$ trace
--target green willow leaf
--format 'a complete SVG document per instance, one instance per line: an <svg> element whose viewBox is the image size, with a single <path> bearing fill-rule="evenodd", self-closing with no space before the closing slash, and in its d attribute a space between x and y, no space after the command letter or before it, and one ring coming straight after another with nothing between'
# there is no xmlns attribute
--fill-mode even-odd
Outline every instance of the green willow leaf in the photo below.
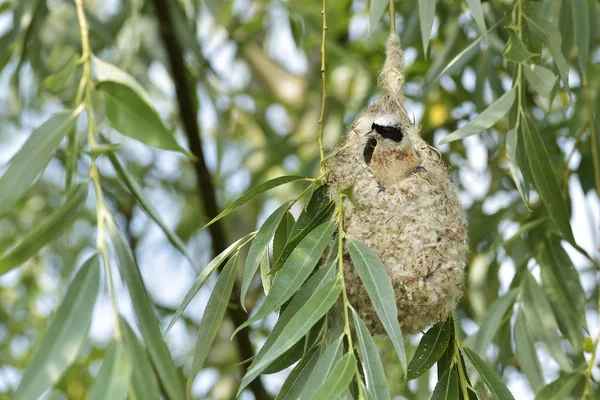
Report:
<svg viewBox="0 0 600 400"><path fill-rule="evenodd" d="M536 338L542 341L552 357L553 357L564 371L571 372L572 368L570 362L563 349L562 343L558 331L558 325L549 302L543 291L540 287L531 273L527 272L523 278L522 287L522 294L525 317L528 329Z"/></svg>
<svg viewBox="0 0 600 400"><path fill-rule="evenodd" d="M466 0L469 8L472 14L476 24L480 31L480 32L484 37L487 42L487 31L483 11L482 7L481 0Z"/></svg>
<svg viewBox="0 0 600 400"><path fill-rule="evenodd" d="M576 43L577 43L578 55L578 60L581 72L585 81L587 78L587 67L589 56L591 30L590 30L589 7L586 0L570 0L571 8L571 13Z"/></svg>
<svg viewBox="0 0 600 400"><path fill-rule="evenodd" d="M519 361L519 367L524 374L533 390L537 393L544 385L544 380L535 345L527 330L524 313L521 309L518 314L514 329L514 336L516 347L516 355Z"/></svg>
<svg viewBox="0 0 600 400"><path fill-rule="evenodd" d="M509 34L509 40L503 52L503 55L506 60L516 63L522 63L527 60L537 55L529 51L518 34L513 28L507 27Z"/></svg>
<svg viewBox="0 0 600 400"><path fill-rule="evenodd" d="M496 299L487 311L480 324L480 328L476 335L474 340L473 349L479 354L484 354L488 346L493 340L504 319L506 314L511 310L519 292L515 289L503 296Z"/></svg>
<svg viewBox="0 0 600 400"><path fill-rule="evenodd" d="M372 394L375 399L382 400L390 399L389 389L386 378L383 365L376 346L372 338L368 329L356 311L352 307L352 315L356 333L358 339L360 351L360 358L362 362L366 384L368 392Z"/></svg>
<svg viewBox="0 0 600 400"><path fill-rule="evenodd" d="M171 400L185 400L185 394L176 368L171 358L169 350L163 339L158 321L154 313L150 297L143 282L139 268L134 259L130 249L111 217L107 223L110 236L118 261L119 270L129 292L135 314L137 318L142 336L146 344L152 362L167 398Z"/></svg>
<svg viewBox="0 0 600 400"><path fill-rule="evenodd" d="M571 344L574 353L582 352L583 338L581 326L585 321L585 293L579 280L579 274L561 245L558 238L551 239L547 238L543 246L536 256L541 266L541 277L544 291L550 302L560 328Z"/></svg>
<svg viewBox="0 0 600 400"><path fill-rule="evenodd" d="M92 55L91 61L92 69L96 78L97 83L108 82L112 82L121 84L130 88L145 102L150 106L152 103L150 96L142 86L137 81L137 80L127 73L111 63L104 61Z"/></svg>
<svg viewBox="0 0 600 400"><path fill-rule="evenodd" d="M43 171L50 160L53 153L63 139L75 126L76 120L82 109L78 108L77 110L66 110L55 114L33 131L31 135L25 143L9 162L8 168L0 178L0 215L8 211L12 205L22 198L33 183L37 176Z"/></svg>
<svg viewBox="0 0 600 400"><path fill-rule="evenodd" d="M288 201L282 205L274 212L269 216L258 231L248 251L241 289L240 300L243 309L247 311L245 307L245 298L250 285L260 265L266 254L268 254L269 246L273 238L280 223L292 205L292 201Z"/></svg>
<svg viewBox="0 0 600 400"><path fill-rule="evenodd" d="M528 206L528 197L523 187L518 171L519 171L519 167L517 155L518 141L518 131L515 129L511 129L507 132L506 139L506 149L508 165L511 176L524 203Z"/></svg>
<svg viewBox="0 0 600 400"><path fill-rule="evenodd" d="M329 345L320 357L308 379L300 395L299 400L310 400L318 389L329 376L337 362L342 358L343 350L343 338L339 337L336 341Z"/></svg>
<svg viewBox="0 0 600 400"><path fill-rule="evenodd" d="M372 32L383 16L387 7L389 3L389 0L371 0L370 4L369 15L369 31Z"/></svg>
<svg viewBox="0 0 600 400"><path fill-rule="evenodd" d="M228 247L213 259L202 271L196 279L186 294L180 305L179 305L172 318L165 332L165 336L168 333L175 323L181 316L184 311L206 281L222 264L229 257L237 250L247 243L250 237L252 237L253 233L251 233L239 239Z"/></svg>
<svg viewBox="0 0 600 400"><path fill-rule="evenodd" d="M536 395L535 400L561 400L569 398L573 390L584 377L583 373L575 372L574 373L563 375L545 387Z"/></svg>
<svg viewBox="0 0 600 400"><path fill-rule="evenodd" d="M120 341L116 341L110 347L94 382L90 389L88 400L111 400L124 398L126 389L130 382L133 366L127 349L124 343Z"/></svg>
<svg viewBox="0 0 600 400"><path fill-rule="evenodd" d="M66 63L55 72L44 79L44 87L56 93L64 89L68 79L72 77L75 72L75 70L79 65L81 56L78 54L73 54Z"/></svg>
<svg viewBox="0 0 600 400"><path fill-rule="evenodd" d="M334 202L329 202L325 207L321 209L311 221L304 224L305 219L303 216L309 213L301 214L293 230L289 239L282 250L279 257L273 266L270 272L272 274L279 271L285 264L290 256L301 241L321 223L329 219L335 207ZM298 225L302 225L301 230Z"/></svg>
<svg viewBox="0 0 600 400"><path fill-rule="evenodd" d="M197 375L200 371L208 355L211 346L215 338L218 333L228 305L236 278L237 266L237 256L231 258L219 275L218 279L209 299L199 326L199 330L195 347L192 365L188 377L187 390L190 394L191 387Z"/></svg>
<svg viewBox="0 0 600 400"><path fill-rule="evenodd" d="M281 176L260 184L248 190L240 197L227 207L218 215L202 227L200 231L206 228L235 210L244 204L260 195L261 194L267 191L284 184L300 180L306 180L307 178L297 175L289 175L285 176Z"/></svg>
<svg viewBox="0 0 600 400"><path fill-rule="evenodd" d="M457 373L455 368L450 368L452 369L448 369L437 383L432 395L431 400L454 400L459 399L459 383Z"/></svg>
<svg viewBox="0 0 600 400"><path fill-rule="evenodd" d="M290 373L283 384L275 400L297 400L305 386L308 379L316 364L319 359L319 346L313 346L304 356L296 366Z"/></svg>
<svg viewBox="0 0 600 400"><path fill-rule="evenodd" d="M487 109L483 111L476 117L462 127L443 138L439 143L442 144L461 139L481 132L491 127L508 113L514 103L515 97L515 89L512 88L490 105Z"/></svg>
<svg viewBox="0 0 600 400"><path fill-rule="evenodd" d="M273 260L278 260L287 242L290 237L296 222L293 215L288 211L282 219L275 233L273 241Z"/></svg>
<svg viewBox="0 0 600 400"><path fill-rule="evenodd" d="M472 350L464 346L463 352L477 371L496 400L514 400L514 398L502 380L484 360L479 357L479 355Z"/></svg>
<svg viewBox="0 0 600 400"><path fill-rule="evenodd" d="M437 376L439 380L453 364L455 348L455 331L454 322L449 325L450 330L448 344L445 351L442 355L437 362Z"/></svg>
<svg viewBox="0 0 600 400"><path fill-rule="evenodd" d="M539 95L543 97L550 97L551 93L555 86L558 78L550 69L534 64L524 64L523 71L526 79Z"/></svg>
<svg viewBox="0 0 600 400"><path fill-rule="evenodd" d="M428 46L431 35L436 8L436 4L437 0L418 0L419 13L419 17L421 33L422 42L425 56L427 54Z"/></svg>
<svg viewBox="0 0 600 400"><path fill-rule="evenodd" d="M529 118L523 118L522 131L526 152L535 185L538 192L548 212L564 238L572 244L575 244L575 242L569 219L570 214L565 201L563 197L558 178L553 168L551 160L541 136L537 129Z"/></svg>
<svg viewBox="0 0 600 400"><path fill-rule="evenodd" d="M115 154L109 152L108 156L110 161L121 180L133 195L144 212L157 223L173 246L181 252L195 270L198 270L194 259L188 252L184 243L167 225L163 220L158 212L144 194L142 189L135 180L135 179L130 173L120 162Z"/></svg>
<svg viewBox="0 0 600 400"><path fill-rule="evenodd" d="M76 274L69 286L65 296L53 317L23 375L14 395L14 400L37 400L44 391L59 381L62 375L75 360L86 338L91 324L92 314L98 295L100 287L100 265L98 255L94 255L87 260Z"/></svg>
<svg viewBox="0 0 600 400"><path fill-rule="evenodd" d="M403 375L406 376L407 372L407 363L405 350L402 333L399 324L394 292L389 275L385 267L374 252L367 246L355 238L349 237L347 241L348 250L353 263L370 298L378 316L382 324L389 336L400 359Z"/></svg>
<svg viewBox="0 0 600 400"><path fill-rule="evenodd" d="M282 354L289 349L309 331L332 307L341 293L342 283L338 278L329 282L314 293L304 305L292 318L284 328L280 335L263 357L256 357L242 380L238 394L266 368L270 364Z"/></svg>
<svg viewBox="0 0 600 400"><path fill-rule="evenodd" d="M37 254L43 247L57 239L62 233L67 228L74 222L78 215L76 211L84 204L88 191L88 183L77 185L71 188L67 194L67 198L64 204L54 210L9 251L0 258L0 275L10 271Z"/></svg>
<svg viewBox="0 0 600 400"><path fill-rule="evenodd" d="M289 322L311 297L315 292L331 281L334 277L336 272L335 263L331 263L318 271L306 281L306 282L294 296L290 302L281 313L277 322L269 334L265 342L257 354L258 359L262 358L267 352L278 338L283 330Z"/></svg>
<svg viewBox="0 0 600 400"><path fill-rule="evenodd" d="M317 400L322 399L335 399L344 392L344 391L350 384L354 375L356 367L356 359L352 353L348 353L337 362L329 376L317 390L311 399Z"/></svg>
<svg viewBox="0 0 600 400"><path fill-rule="evenodd" d="M123 337L124 343L129 353L129 358L134 366L127 391L128 398L132 400L160 400L160 392L154 371L151 364L146 351L125 319L119 316L119 324Z"/></svg>
<svg viewBox="0 0 600 400"><path fill-rule="evenodd" d="M176 140L174 134L165 127L160 117L154 108L147 102L132 88L123 84L112 81L106 81L96 84L96 90L103 93L106 104L106 116L114 128L122 134L141 142L149 146L165 150L178 151L192 158L194 158L186 150L182 148Z"/></svg>
<svg viewBox="0 0 600 400"><path fill-rule="evenodd" d="M298 289L310 275L330 241L334 231L335 225L333 221L329 221L316 228L305 237L298 245L274 279L269 293L255 314L247 321L235 330L234 335L242 329L255 322L264 318L282 306Z"/></svg>
<svg viewBox="0 0 600 400"><path fill-rule="evenodd" d="M417 378L426 372L439 360L446 350L451 336L453 321L451 317L444 321L438 322L428 330L422 338L408 367L407 380L411 380Z"/></svg>
<svg viewBox="0 0 600 400"><path fill-rule="evenodd" d="M535 14L526 12L527 20L533 28L532 31L537 35L539 39L543 41L548 48L562 80L568 91L568 73L569 65L565 57L562 52L562 37L557 26L552 23L542 19L530 16Z"/></svg>

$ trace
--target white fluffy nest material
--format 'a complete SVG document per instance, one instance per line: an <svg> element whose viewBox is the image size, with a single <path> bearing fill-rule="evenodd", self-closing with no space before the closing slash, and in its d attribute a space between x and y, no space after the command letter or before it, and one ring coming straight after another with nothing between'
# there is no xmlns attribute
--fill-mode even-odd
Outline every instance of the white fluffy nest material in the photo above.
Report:
<svg viewBox="0 0 600 400"><path fill-rule="evenodd" d="M350 132L326 162L326 168L330 171L325 180L331 200L338 202L340 191L354 185L354 202L344 199L344 225L346 233L359 239L375 251L386 267L392 280L401 327L405 333L415 333L435 322L447 318L454 309L461 295L466 256L468 250L466 222L444 164L438 153L421 138L418 130L407 116L402 91L404 80L402 69L402 54L399 37L393 33L388 40L386 48L386 60L378 82L383 93L371 108L355 121ZM391 113L401 118L404 132L423 161L423 168L383 192L369 169L369 147L374 146L365 135L378 116ZM344 258L345 278L349 299L373 334L382 333L383 328L360 279L346 252Z"/></svg>

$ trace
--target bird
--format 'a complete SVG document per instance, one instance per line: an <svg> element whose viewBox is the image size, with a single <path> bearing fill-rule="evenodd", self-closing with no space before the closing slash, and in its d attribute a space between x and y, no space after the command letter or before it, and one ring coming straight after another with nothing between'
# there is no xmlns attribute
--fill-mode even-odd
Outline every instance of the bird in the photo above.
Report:
<svg viewBox="0 0 600 400"><path fill-rule="evenodd" d="M418 154L411 141L409 135L405 135L401 119L397 116L393 114L385 114L376 118L372 124L371 129L365 136L374 138L377 142L371 158L370 169L380 186L381 190L391 186L403 180L422 167L423 160Z"/></svg>

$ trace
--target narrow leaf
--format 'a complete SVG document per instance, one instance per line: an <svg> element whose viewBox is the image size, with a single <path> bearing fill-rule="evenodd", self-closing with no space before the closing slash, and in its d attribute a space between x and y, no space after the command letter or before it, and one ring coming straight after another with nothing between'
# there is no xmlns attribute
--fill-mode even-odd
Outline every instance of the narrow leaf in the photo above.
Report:
<svg viewBox="0 0 600 400"><path fill-rule="evenodd" d="M296 222L293 215L288 211L282 219L278 227L274 236L273 243L273 260L277 260L281 255L286 243L290 237L293 229Z"/></svg>
<svg viewBox="0 0 600 400"><path fill-rule="evenodd" d="M585 321L585 293L579 280L579 274L561 245L559 238L545 240L545 244L536 257L541 266L541 277L544 291L550 302L560 328L568 339L575 353L580 353L582 350L583 338L581 326Z"/></svg>
<svg viewBox="0 0 600 400"><path fill-rule="evenodd" d="M124 398L126 389L129 383L133 366L127 350L123 342L117 340L109 349L100 369L97 377L90 389L88 400L111 400Z"/></svg>
<svg viewBox="0 0 600 400"><path fill-rule="evenodd" d="M274 278L271 289L269 293L255 314L246 322L236 329L235 333L253 323L264 318L279 308L293 295L309 276L318 262L323 252L329 243L335 227L334 221L330 221L321 225L308 234L299 244L294 250L278 274Z"/></svg>
<svg viewBox="0 0 600 400"><path fill-rule="evenodd" d="M587 65L589 57L590 39L591 34L590 30L589 7L586 0L571 0L571 13L574 32L578 50L578 60L581 72L585 81L587 78Z"/></svg>
<svg viewBox="0 0 600 400"><path fill-rule="evenodd" d="M100 267L98 255L94 255L85 262L72 280L64 297L41 340L35 353L24 373L14 395L14 400L37 400L45 390L58 382L64 372L75 360L87 336L91 322L93 309L100 289Z"/></svg>
<svg viewBox="0 0 600 400"><path fill-rule="evenodd" d="M530 22L534 33L545 43L549 50L553 60L557 68L562 81L567 89L568 91L568 72L569 66L567 61L562 52L562 37L557 26L552 23L542 19L534 17L530 17L528 13L527 21Z"/></svg>
<svg viewBox="0 0 600 400"><path fill-rule="evenodd" d="M444 321L439 322L429 329L422 338L408 367L407 381L417 378L426 372L439 360L446 350L449 344L449 340L451 335L453 322L452 318L449 318Z"/></svg>
<svg viewBox="0 0 600 400"><path fill-rule="evenodd" d="M53 153L64 137L74 128L76 120L82 109L78 109L74 111L66 110L55 114L40 126L36 128L22 147L9 162L8 168L0 178L0 215L8 211L12 205L22 198L39 174L43 171L50 160Z"/></svg>
<svg viewBox="0 0 600 400"><path fill-rule="evenodd" d="M329 376L337 362L342 358L343 350L343 338L339 338L329 346L320 357L308 379L301 393L299 400L310 400L318 389Z"/></svg>
<svg viewBox="0 0 600 400"><path fill-rule="evenodd" d="M130 400L156 400L160 399L160 393L155 374L146 351L125 319L119 316L119 324L123 337L124 343L129 353L129 358L133 366L131 377L127 391Z"/></svg>
<svg viewBox="0 0 600 400"><path fill-rule="evenodd" d="M135 198L144 212L158 224L174 247L178 249L186 258L195 270L197 270L196 263L193 257L188 253L185 245L182 241L167 225L162 219L159 213L150 202L144 194L142 189L135 180L135 179L120 162L115 154L109 152L108 156L119 177Z"/></svg>
<svg viewBox="0 0 600 400"><path fill-rule="evenodd" d="M554 221L559 230L566 240L573 244L575 243L574 238L569 219L569 211L562 195L560 185L545 145L539 132L531 121L527 118L524 118L522 126L522 132L527 156L535 185L538 192L551 217Z"/></svg>
<svg viewBox="0 0 600 400"><path fill-rule="evenodd" d="M258 231L248 251L242 284L240 298L240 302L245 311L245 298L250 285L265 255L268 254L269 246L282 219L288 211L293 202L289 201L280 206L275 212L269 216Z"/></svg>
<svg viewBox="0 0 600 400"><path fill-rule="evenodd" d="M145 102L150 106L152 103L150 96L142 86L137 81L137 80L127 73L116 66L110 63L93 56L91 60L92 69L96 78L97 83L108 82L112 82L121 84L130 88Z"/></svg>
<svg viewBox="0 0 600 400"><path fill-rule="evenodd" d="M585 377L580 373L570 373L572 374L567 374L560 377L545 387L536 395L535 400L563 400L569 398L574 388Z"/></svg>
<svg viewBox="0 0 600 400"><path fill-rule="evenodd" d="M404 375L406 377L407 362L403 339L399 323L394 292L389 275L385 267L374 252L367 246L355 238L350 237L347 241L348 250L353 263L372 302L378 316L390 338L399 357Z"/></svg>
<svg viewBox="0 0 600 400"><path fill-rule="evenodd" d="M199 330L194 352L193 362L188 377L187 389L189 394L192 385L197 375L200 371L207 357L213 342L218 333L227 308L232 291L235 282L237 269L237 255L229 261L221 272L209 299L199 326Z"/></svg>
<svg viewBox="0 0 600 400"><path fill-rule="evenodd" d="M323 287L333 279L335 275L335 264L331 263L318 271L306 281L306 282L294 296L290 302L281 313L278 320L269 334L265 342L257 354L256 358L259 359L263 357L279 337L289 322L311 297L315 292Z"/></svg>
<svg viewBox="0 0 600 400"><path fill-rule="evenodd" d="M533 390L537 393L544 385L544 380L535 345L527 330L524 313L521 310L518 314L514 330L514 335L516 347L516 354L519 361L519 367L526 377Z"/></svg>
<svg viewBox="0 0 600 400"><path fill-rule="evenodd" d="M437 0L418 0L419 12L419 17L421 33L422 42L425 56L427 54L428 46L431 35L436 8L436 4Z"/></svg>
<svg viewBox="0 0 600 400"><path fill-rule="evenodd" d="M10 271L38 253L45 245L50 243L57 239L62 233L67 228L74 222L78 215L76 211L84 204L88 191L88 183L74 186L67 194L67 198L64 204L53 211L32 230L18 243L7 253L0 258L0 275Z"/></svg>
<svg viewBox="0 0 600 400"><path fill-rule="evenodd" d="M179 305L172 318L164 334L168 333L175 323L180 317L189 304L209 277L220 267L221 264L237 250L244 245L253 234L251 233L242 238L239 239L228 247L213 259L202 271L196 279L186 294L180 305Z"/></svg>
<svg viewBox="0 0 600 400"><path fill-rule="evenodd" d="M523 70L525 77L530 84L540 96L549 98L556 84L558 78L550 69L534 64L524 64L524 68Z"/></svg>
<svg viewBox="0 0 600 400"><path fill-rule="evenodd" d="M473 15L476 24L479 29L479 33L484 36L484 37L487 42L487 31L483 11L482 7L481 0L467 0L467 3L471 12Z"/></svg>
<svg viewBox="0 0 600 400"><path fill-rule="evenodd" d="M454 400L459 399L459 385L457 373L455 368L448 369L437 383L431 398L431 400Z"/></svg>
<svg viewBox="0 0 600 400"><path fill-rule="evenodd" d="M538 339L542 341L551 355L558 363L564 371L571 372L572 368L564 350L561 341L558 331L558 326L550 304L548 300L532 275L528 271L523 278L522 291L524 309L528 330Z"/></svg>
<svg viewBox="0 0 600 400"><path fill-rule="evenodd" d="M268 366L272 362L279 356L290 348L309 331L311 327L325 315L333 305L341 292L342 284L340 280L336 279L328 283L323 287L316 291L298 312L294 316L285 327L280 335L270 349L260 358L255 358L243 379L239 389L238 394Z"/></svg>
<svg viewBox="0 0 600 400"><path fill-rule="evenodd" d="M179 151L189 156L191 155L179 145L172 132L165 127L160 117L154 108L148 103L133 89L120 83L109 81L97 83L96 89L103 93L106 103L106 115L114 128L122 134L139 141L149 146L165 150Z"/></svg>
<svg viewBox="0 0 600 400"><path fill-rule="evenodd" d="M304 216L309 212L301 214L292 232L290 237L274 265L270 271L272 274L278 272L283 266L287 262L288 258L304 238L319 225L330 218L335 206L333 202L330 202L316 214L312 220L304 224L305 220ZM300 229L299 225L303 227Z"/></svg>
<svg viewBox="0 0 600 400"><path fill-rule="evenodd" d="M509 399L514 400L514 398L502 380L484 360L479 357L475 352L464 346L463 351L477 371L496 400L507 400Z"/></svg>
<svg viewBox="0 0 600 400"><path fill-rule="evenodd" d="M178 372L171 358L169 350L163 339L158 321L152 307L152 302L144 284L139 269L125 240L112 219L108 219L109 233L117 256L120 273L127 286L140 329L150 355L151 360L167 397L172 400L179 400L185 398Z"/></svg>
<svg viewBox="0 0 600 400"><path fill-rule="evenodd" d="M517 155L518 139L518 131L515 129L510 129L506 136L506 147L507 159L509 170L515 184L523 202L527 205L528 203L528 196L525 192L520 179L518 171L519 171L519 167Z"/></svg>
<svg viewBox="0 0 600 400"><path fill-rule="evenodd" d="M381 19L387 7L389 0L371 0L370 4L369 15L369 31L372 32Z"/></svg>
<svg viewBox="0 0 600 400"><path fill-rule="evenodd" d="M308 351L288 376L275 399L278 400L297 400L305 386L307 380L314 368L314 367L319 359L319 346L315 346Z"/></svg>
<svg viewBox="0 0 600 400"><path fill-rule="evenodd" d="M504 319L506 314L511 310L518 294L518 290L513 290L506 294L496 299L487 311L480 324L480 328L475 338L473 346L474 351L480 354L485 354L488 346L493 340Z"/></svg>
<svg viewBox="0 0 600 400"><path fill-rule="evenodd" d="M350 384L354 375L356 366L356 359L352 353L348 353L337 362L329 376L313 396L312 399L316 400L323 399L336 399Z"/></svg>
<svg viewBox="0 0 600 400"><path fill-rule="evenodd" d="M442 144L461 139L481 132L491 127L508 113L514 103L515 97L515 89L512 88L490 105L487 109L483 111L476 117L462 127L443 138L439 143Z"/></svg>
<svg viewBox="0 0 600 400"><path fill-rule="evenodd" d="M358 339L363 370L368 391L378 400L383 400L390 399L389 389L386 378L382 362L379 356L377 348L370 334L368 329L356 311L352 308L352 315L356 333Z"/></svg>
<svg viewBox="0 0 600 400"><path fill-rule="evenodd" d="M503 52L503 55L506 60L516 63L521 63L535 56L536 54L529 51L523 42L519 35L513 28L507 27L509 34L509 40Z"/></svg>
<svg viewBox="0 0 600 400"><path fill-rule="evenodd" d="M229 214L244 204L265 192L278 186L298 180L305 180L305 177L297 175L289 175L287 176L282 176L268 181L258 185L250 189L237 199L233 203L227 207L218 215L201 228L202 230Z"/></svg>

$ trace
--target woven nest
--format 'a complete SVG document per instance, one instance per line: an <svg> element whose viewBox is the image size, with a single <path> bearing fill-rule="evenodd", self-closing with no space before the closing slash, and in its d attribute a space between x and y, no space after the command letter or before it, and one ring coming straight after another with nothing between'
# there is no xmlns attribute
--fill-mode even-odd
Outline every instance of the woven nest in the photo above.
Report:
<svg viewBox="0 0 600 400"><path fill-rule="evenodd" d="M418 130L407 116L402 90L404 79L402 71L402 53L398 36L392 33L387 41L385 65L380 75L379 83L382 93L374 105L356 120L349 133L327 159L325 167L329 172L325 180L331 200L337 201L341 190L353 187L353 200L344 199L344 224L346 233L357 238L374 250L387 268L394 288L400 324L405 333L415 333L435 322L447 318L461 297L466 255L468 250L466 222L444 164L439 154L422 139ZM419 170L383 191L370 170L370 159L375 143L365 135L377 117L394 113L402 122L402 129L422 161ZM349 299L373 334L382 333L383 329L361 280L351 263L349 256L345 252L344 261L345 280Z"/></svg>

